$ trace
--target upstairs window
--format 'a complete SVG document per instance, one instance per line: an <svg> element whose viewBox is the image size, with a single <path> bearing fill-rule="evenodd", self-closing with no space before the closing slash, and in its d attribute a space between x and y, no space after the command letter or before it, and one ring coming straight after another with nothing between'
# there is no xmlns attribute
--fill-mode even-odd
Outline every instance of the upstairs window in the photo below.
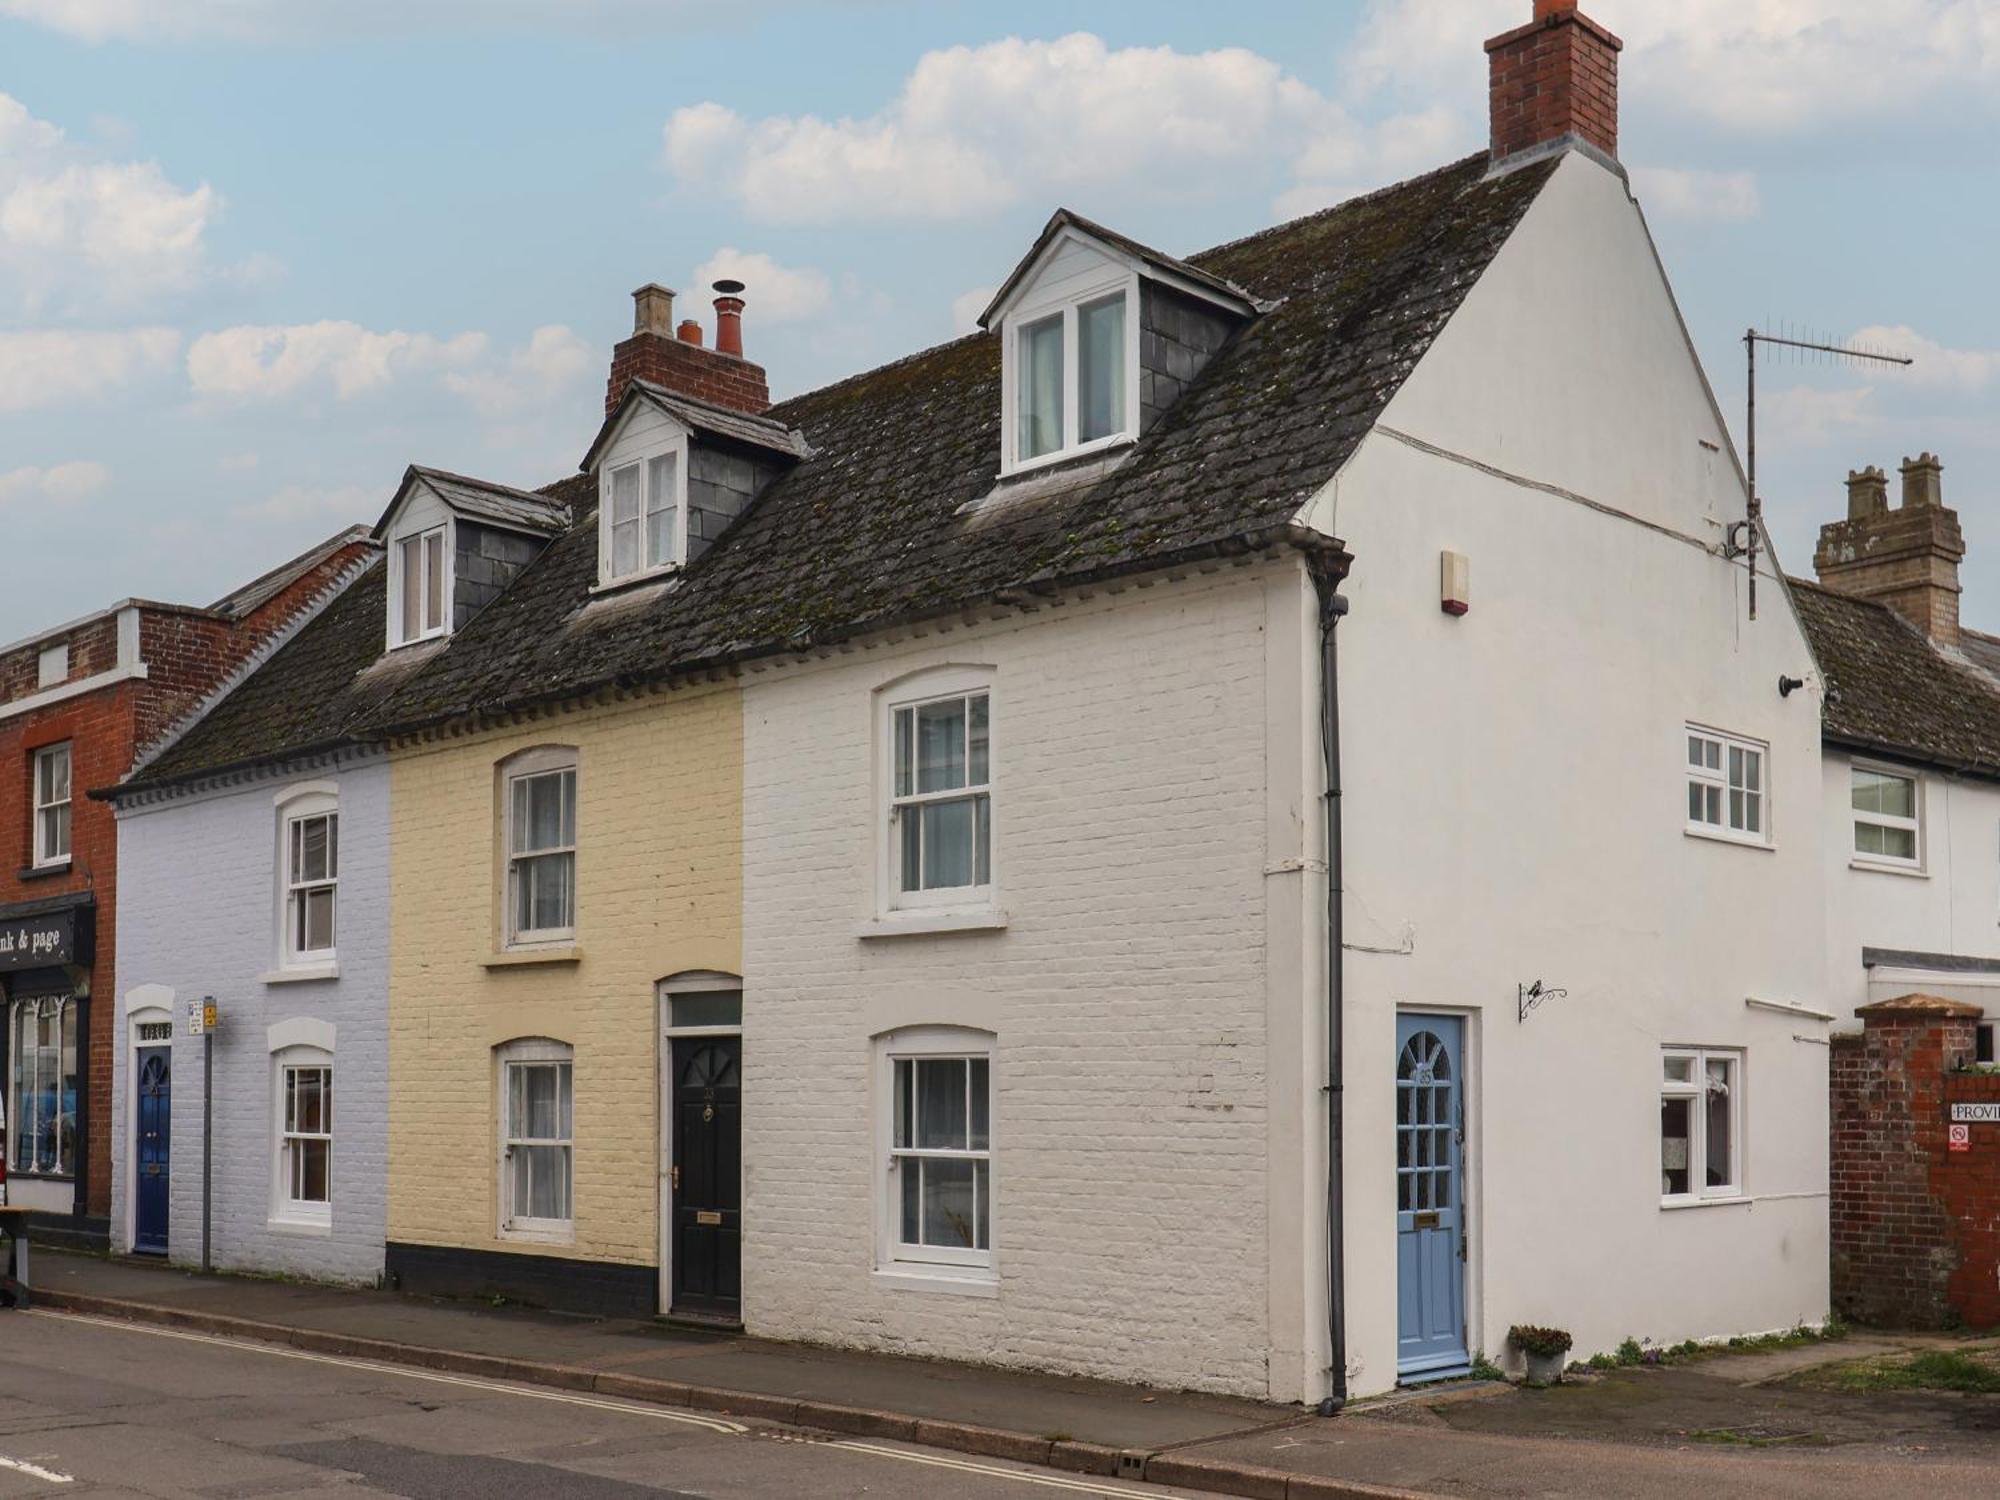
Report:
<svg viewBox="0 0 2000 1500"><path fill-rule="evenodd" d="M1765 775L1766 746L1689 725L1686 734L1687 760L1686 785L1688 831L1760 845L1768 841L1767 791Z"/></svg>
<svg viewBox="0 0 2000 1500"><path fill-rule="evenodd" d="M322 961L331 959L334 951L338 866L338 814L330 810L289 818L287 826L287 956L293 960Z"/></svg>
<svg viewBox="0 0 2000 1500"><path fill-rule="evenodd" d="M71 745L64 743L39 750L34 754L32 770L33 810L33 866L42 867L68 862L71 855Z"/></svg>
<svg viewBox="0 0 2000 1500"><path fill-rule="evenodd" d="M1012 423L1009 468L1027 467L1107 446L1136 432L1136 386L1131 377L1132 294L1127 285L1103 296L1087 297L1052 310L1028 314L1012 322L1006 359L1011 368Z"/></svg>
<svg viewBox="0 0 2000 1500"><path fill-rule="evenodd" d="M1914 777L1856 764L1851 771L1851 803L1853 815L1853 851L1860 861L1915 868L1920 862L1919 785Z"/></svg>
<svg viewBox="0 0 2000 1500"><path fill-rule="evenodd" d="M574 763L563 764L547 751L524 761L506 781L506 817L508 941L529 944L567 941L575 936L576 770Z"/></svg>
<svg viewBox="0 0 2000 1500"><path fill-rule="evenodd" d="M658 572L674 565L682 555L681 520L683 509L682 454L677 450L610 468L601 502L600 543L600 582L607 584Z"/></svg>
<svg viewBox="0 0 2000 1500"><path fill-rule="evenodd" d="M447 540L448 527L440 526L400 538L391 550L392 617L396 628L396 644L405 644L442 635L448 629Z"/></svg>
<svg viewBox="0 0 2000 1500"><path fill-rule="evenodd" d="M896 905L921 905L973 898L991 885L991 802L992 740L989 693L980 690L891 705L891 755L892 885Z"/></svg>

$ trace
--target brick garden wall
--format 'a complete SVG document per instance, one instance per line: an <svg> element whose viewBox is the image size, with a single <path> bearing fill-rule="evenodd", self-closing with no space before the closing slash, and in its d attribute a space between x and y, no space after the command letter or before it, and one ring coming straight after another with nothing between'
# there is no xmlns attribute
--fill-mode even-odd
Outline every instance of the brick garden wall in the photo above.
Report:
<svg viewBox="0 0 2000 1500"><path fill-rule="evenodd" d="M1968 1150L1953 1152L1949 1146L1949 1106L1960 1101L2000 1102L2000 1074L1965 1072L1973 1053L1978 1006L1926 996L1907 996L1861 1008L1864 1033L1834 1039L1831 1069L1831 1281L1833 1306L1839 1314L1865 1323L1925 1328L2000 1324L2000 1125L1970 1125Z"/></svg>

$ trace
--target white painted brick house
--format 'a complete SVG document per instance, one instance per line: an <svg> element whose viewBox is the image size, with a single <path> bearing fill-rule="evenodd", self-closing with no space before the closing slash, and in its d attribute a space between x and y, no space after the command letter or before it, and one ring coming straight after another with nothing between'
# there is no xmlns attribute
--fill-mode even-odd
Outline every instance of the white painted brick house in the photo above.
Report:
<svg viewBox="0 0 2000 1500"><path fill-rule="evenodd" d="M1494 44L1496 155L1181 264L1060 215L989 311L1002 382L950 396L1002 405L997 469L958 509L964 545L1071 486L1192 488L1176 523L1188 538L1313 475L1288 513L1290 545L1045 591L914 629L887 629L749 676L745 693L744 1323L770 1334L1312 1402L1453 1372L1520 1322L1567 1326L1586 1355L1630 1336L1671 1340L1787 1327L1827 1311L1823 953L1797 932L1821 907L1817 674L1784 584L1767 573L1750 619L1740 471L1600 112L1584 100L1520 140L1507 91L1524 49L1615 68L1616 41L1564 6ZM1328 1191L1328 883L1317 534L1349 554L1337 646L1342 902L1337 990L1343 1169ZM1299 404L1336 449L1288 466ZM1251 432L1244 446L1177 455L1190 430ZM1344 1260L1329 1309L1329 1196Z"/></svg>

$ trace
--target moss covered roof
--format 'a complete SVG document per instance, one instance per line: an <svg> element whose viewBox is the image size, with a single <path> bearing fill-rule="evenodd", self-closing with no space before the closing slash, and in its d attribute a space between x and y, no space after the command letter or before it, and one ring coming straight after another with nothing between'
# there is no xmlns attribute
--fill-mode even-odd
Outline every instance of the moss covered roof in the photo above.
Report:
<svg viewBox="0 0 2000 1500"><path fill-rule="evenodd" d="M994 490L1001 446L1000 344L994 334L974 334L774 406L766 417L800 433L808 449L677 583L612 608L592 592L598 562L594 486L572 480L548 489L570 503L574 521L512 585L348 729L373 736L840 639L911 619L948 613L1004 593L1155 567L1280 533L1352 453L1498 252L1555 168L1553 159L1489 180L1484 153L1437 172L1188 258L1203 274L1246 291L1265 308L1213 357L1182 397L1114 464L1083 464L1004 503L969 506ZM145 777L186 776L255 753L277 756L327 721L273 717L269 734L211 731L214 713ZM298 664L334 653L306 638L335 631L346 611L329 611L252 679L261 696L327 691L316 670L288 682ZM350 677L381 654L379 599L373 641L341 632Z"/></svg>

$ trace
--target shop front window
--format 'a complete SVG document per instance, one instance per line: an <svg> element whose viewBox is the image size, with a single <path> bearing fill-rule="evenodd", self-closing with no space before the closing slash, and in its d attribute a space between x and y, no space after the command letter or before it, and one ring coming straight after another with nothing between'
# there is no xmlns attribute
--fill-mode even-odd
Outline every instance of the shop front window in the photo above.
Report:
<svg viewBox="0 0 2000 1500"><path fill-rule="evenodd" d="M79 1090L76 1004L66 996L16 1000L9 1011L8 1050L11 1059L7 1116L10 1172L20 1175L74 1176L76 1169L75 1129Z"/></svg>

